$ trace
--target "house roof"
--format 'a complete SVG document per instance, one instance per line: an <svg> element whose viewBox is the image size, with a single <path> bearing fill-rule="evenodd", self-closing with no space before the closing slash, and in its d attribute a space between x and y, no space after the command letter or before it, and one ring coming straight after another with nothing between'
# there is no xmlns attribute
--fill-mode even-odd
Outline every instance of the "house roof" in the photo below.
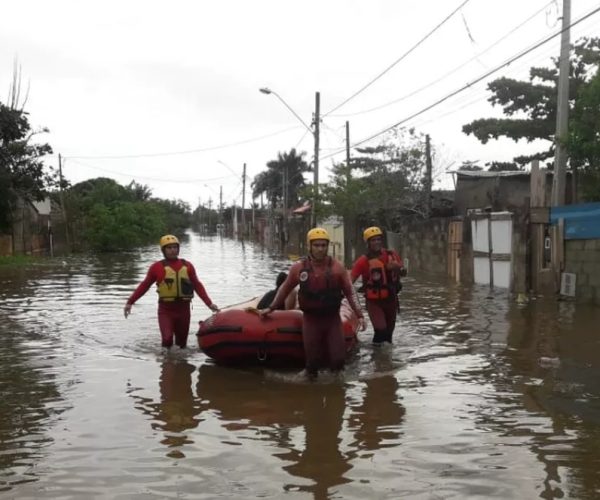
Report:
<svg viewBox="0 0 600 500"><path fill-rule="evenodd" d="M508 177L530 176L530 171L478 171L458 170L457 170L447 172L449 173L456 174L459 176L479 178Z"/></svg>

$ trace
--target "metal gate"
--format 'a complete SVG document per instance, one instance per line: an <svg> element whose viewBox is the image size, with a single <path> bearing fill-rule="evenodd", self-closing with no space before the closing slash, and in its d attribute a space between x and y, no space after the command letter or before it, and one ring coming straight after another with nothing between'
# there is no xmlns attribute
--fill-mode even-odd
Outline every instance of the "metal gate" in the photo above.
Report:
<svg viewBox="0 0 600 500"><path fill-rule="evenodd" d="M474 262L474 279L475 283L505 288L511 288L512 256L512 214L508 212L497 212L493 213L481 213L471 214L472 235Z"/></svg>

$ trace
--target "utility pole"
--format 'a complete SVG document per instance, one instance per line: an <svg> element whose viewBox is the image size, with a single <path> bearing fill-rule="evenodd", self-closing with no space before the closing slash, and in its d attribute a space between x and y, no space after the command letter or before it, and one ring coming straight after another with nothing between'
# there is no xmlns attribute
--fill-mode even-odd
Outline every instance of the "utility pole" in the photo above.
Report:
<svg viewBox="0 0 600 500"><path fill-rule="evenodd" d="M344 252L343 259L346 264L350 264L353 260L353 247L355 230L354 229L354 223L355 217L349 213L343 216L344 240ZM347 172L346 176L347 188L349 188L351 178L350 153L350 134L349 121L346 121L345 125L346 133L346 164Z"/></svg>
<svg viewBox="0 0 600 500"><path fill-rule="evenodd" d="M65 225L65 235L68 249L71 250L68 222L67 213L64 202L63 187L62 161L62 157L60 153L58 156L59 176L59 193L60 201L63 217L63 221Z"/></svg>
<svg viewBox="0 0 600 500"><path fill-rule="evenodd" d="M313 199L311 214L311 227L315 227L317 222L316 211L317 207L319 178L319 141L320 119L320 92L315 92L315 104L314 127L314 176Z"/></svg>
<svg viewBox="0 0 600 500"><path fill-rule="evenodd" d="M219 217L218 216L219 224L223 224L222 214L223 206L223 200L222 202L223 195L222 184L220 187L219 210L219 213L218 211ZM222 225L221 228L222 230Z"/></svg>
<svg viewBox="0 0 600 500"><path fill-rule="evenodd" d="M241 223L242 229L241 231L242 239L244 238L246 230L245 219L245 203L246 181L246 163L244 163L243 166L243 177L242 181L243 185L242 196L242 202Z"/></svg>
<svg viewBox="0 0 600 500"><path fill-rule="evenodd" d="M346 121L345 125L346 133L346 165L348 170L347 175L347 180L349 181L351 176L350 163L350 136L349 121Z"/></svg>
<svg viewBox="0 0 600 500"><path fill-rule="evenodd" d="M552 206L565 205L566 172L567 154L565 146L562 142L566 139L568 131L569 89L570 51L570 34L571 0L563 0L561 45L559 65L558 93L557 106L557 116L555 138L555 155L554 170L552 190Z"/></svg>
<svg viewBox="0 0 600 500"><path fill-rule="evenodd" d="M208 203L207 222L207 234L210 234L210 225L211 221L210 220L212 208L212 197L209 197Z"/></svg>
<svg viewBox="0 0 600 500"><path fill-rule="evenodd" d="M430 217L431 213L432 205L431 199L432 185L432 160L431 153L430 136L426 134L426 167L425 190L425 209L426 217Z"/></svg>
<svg viewBox="0 0 600 500"><path fill-rule="evenodd" d="M288 170L287 163L283 165L282 174L282 204L283 228L284 242L287 243L288 237L288 219L287 215L288 203Z"/></svg>

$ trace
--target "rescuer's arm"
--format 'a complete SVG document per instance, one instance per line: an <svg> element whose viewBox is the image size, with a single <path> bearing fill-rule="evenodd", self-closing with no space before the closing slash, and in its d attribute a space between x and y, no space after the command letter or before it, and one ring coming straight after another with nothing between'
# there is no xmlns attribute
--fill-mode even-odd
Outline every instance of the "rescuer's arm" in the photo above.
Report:
<svg viewBox="0 0 600 500"><path fill-rule="evenodd" d="M124 308L124 315L126 319L131 312L132 305L148 291L152 284L156 282L157 278L156 269L156 265L161 263L154 263L149 269L144 279L137 287L128 299Z"/></svg>

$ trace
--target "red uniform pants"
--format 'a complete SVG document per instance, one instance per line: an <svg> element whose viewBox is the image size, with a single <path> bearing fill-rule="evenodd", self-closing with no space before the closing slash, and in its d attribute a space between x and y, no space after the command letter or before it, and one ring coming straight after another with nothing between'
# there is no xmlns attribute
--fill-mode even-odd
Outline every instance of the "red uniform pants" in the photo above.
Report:
<svg viewBox="0 0 600 500"><path fill-rule="evenodd" d="M190 302L186 301L177 301L173 302L159 302L158 311L158 319L159 327L162 339L162 347L171 347L173 344L173 337L175 337L175 343L180 347L186 347L190 323Z"/></svg>
<svg viewBox="0 0 600 500"><path fill-rule="evenodd" d="M303 316L303 339L306 361L306 369L309 374L316 374L319 368L325 366L335 371L343 368L345 363L345 341L339 312L336 311L325 315L306 313Z"/></svg>
<svg viewBox="0 0 600 500"><path fill-rule="evenodd" d="M384 300L367 300L366 305L369 316L375 332L373 340L374 343L379 343L384 341L391 342L397 315L397 297L394 296Z"/></svg>

